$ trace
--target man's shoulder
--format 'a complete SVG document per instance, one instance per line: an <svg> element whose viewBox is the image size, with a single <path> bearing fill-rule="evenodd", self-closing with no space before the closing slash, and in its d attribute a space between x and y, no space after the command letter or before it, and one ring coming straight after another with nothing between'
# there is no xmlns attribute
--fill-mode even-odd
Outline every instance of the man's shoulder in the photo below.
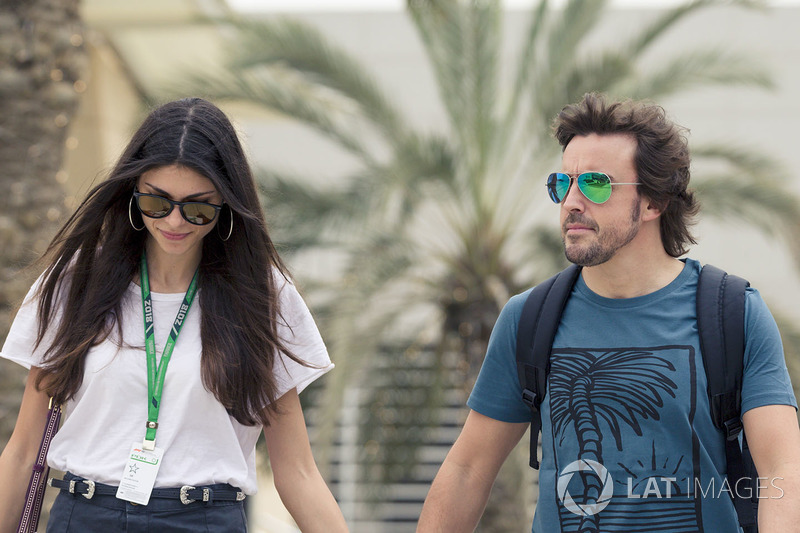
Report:
<svg viewBox="0 0 800 533"><path fill-rule="evenodd" d="M520 293L513 295L508 301L505 306L505 307L510 309L516 311L518 316L521 311L527 299L535 287L531 287L526 290Z"/></svg>
<svg viewBox="0 0 800 533"><path fill-rule="evenodd" d="M495 325L495 329L508 328L509 332L516 334L517 328L522 312L523 308L528 297L532 290L532 287L520 293L516 294L509 299L503 307Z"/></svg>
<svg viewBox="0 0 800 533"><path fill-rule="evenodd" d="M683 259L683 262L691 269L699 273L703 267L702 263L698 260L687 257Z"/></svg>

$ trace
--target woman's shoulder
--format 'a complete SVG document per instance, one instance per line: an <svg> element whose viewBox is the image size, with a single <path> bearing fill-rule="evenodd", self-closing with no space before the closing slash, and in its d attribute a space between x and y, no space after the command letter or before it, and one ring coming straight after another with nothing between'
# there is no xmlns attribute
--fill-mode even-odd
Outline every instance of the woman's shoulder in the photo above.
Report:
<svg viewBox="0 0 800 533"><path fill-rule="evenodd" d="M278 301L279 305L283 308L287 306L292 307L302 304L304 306L302 297L294 280L287 272L273 265L270 269L270 273L272 280L272 286Z"/></svg>
<svg viewBox="0 0 800 533"><path fill-rule="evenodd" d="M62 300L70 288L73 273L72 270L72 264L68 264L59 274L55 272L52 265L47 266L36 278L31 285L23 301L23 306L27 305L38 304L46 285L50 282L52 276L56 276L53 280L55 283L53 294L56 301Z"/></svg>

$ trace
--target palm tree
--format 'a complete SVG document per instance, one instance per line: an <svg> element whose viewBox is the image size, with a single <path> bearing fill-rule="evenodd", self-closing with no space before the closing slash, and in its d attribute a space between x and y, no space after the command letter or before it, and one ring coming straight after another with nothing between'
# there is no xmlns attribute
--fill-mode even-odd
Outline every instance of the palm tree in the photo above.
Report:
<svg viewBox="0 0 800 533"><path fill-rule="evenodd" d="M557 163L558 147L549 136L549 124L560 108L592 90L636 98L664 99L702 85L771 87L770 77L755 63L735 52L708 49L679 52L660 64L645 64L644 56L675 25L701 10L720 5L759 6L757 1L698 0L655 14L651 21L608 48L586 50L585 37L598 26L609 2L600 0L571 0L558 10L545 0L535 1L509 86L501 69L502 13L500 1L408 0L407 7L433 71L447 119L445 131L429 132L415 128L357 59L328 40L315 27L290 19L229 21L237 31L227 68L222 74L195 76L192 88L218 100L245 100L294 118L327 138L359 162L359 170L326 187L275 169L261 170L266 201L277 238L290 250L322 252L339 270L333 280L305 280L325 311L323 323L332 352L340 368L327 383L323 404L335 411L346 386L366 381L377 361L414 359L421 350L432 355L431 369L441 371L430 387L434 392L456 368L460 391L468 392L479 370L495 318L506 299L565 265L556 228L545 223L549 200L536 183ZM800 223L799 203L773 162L741 147L693 146L695 155L715 162L724 172L696 179L709 216L735 216L781 239L800 257L800 242L790 236ZM521 531L530 514L501 511L491 502L482 522L488 531ZM522 492L515 483L504 484L502 475L492 492L497 504L510 503ZM330 434L336 415L322 416L324 434ZM381 350L387 345L403 346L403 351Z"/></svg>
<svg viewBox="0 0 800 533"><path fill-rule="evenodd" d="M602 444L603 434L599 422L601 418L610 428L618 450L622 450L620 422L625 422L638 436L643 435L638 418L660 419L659 408L663 406L662 393L675 397L676 385L668 375L676 370L670 360L648 351L636 350L618 350L596 353L580 350L561 350L552 360L552 368L550 376L551 414L554 436L564 442L567 426L573 426L579 449L578 457L604 464ZM585 478L585 500L596 503L602 494L603 484L597 476L590 475ZM576 530L582 532L599 532L599 515L593 513L582 518Z"/></svg>
<svg viewBox="0 0 800 533"><path fill-rule="evenodd" d="M42 252L56 230L59 218L65 213L63 184L65 174L60 173L68 127L75 113L84 84L81 78L86 62L86 52L83 46L83 29L78 10L79 0L5 0L0 8L3 27L0 42L0 131L0 183L3 192L0 196L0 333L5 339L15 309L28 290L34 273L24 268ZM3 362L0 374L0 448L4 447L15 424L27 372L16 364ZM44 510L42 524L46 523L47 509Z"/></svg>
<svg viewBox="0 0 800 533"><path fill-rule="evenodd" d="M45 0L24 1L10 0L3 3L0 13L4 20L3 38L0 47L0 64L4 65L0 82L0 159L3 171L0 175L3 193L0 197L0 247L3 251L0 261L0 331L7 332L14 308L18 305L30 286L31 276L23 270L43 250L57 228L57 220L65 213L61 168L68 126L77 108L82 84L81 75L87 59L83 44L83 29L78 12L78 0ZM25 376L9 365L13 370L3 370L3 394L0 441L5 442L10 433L21 397L20 383Z"/></svg>

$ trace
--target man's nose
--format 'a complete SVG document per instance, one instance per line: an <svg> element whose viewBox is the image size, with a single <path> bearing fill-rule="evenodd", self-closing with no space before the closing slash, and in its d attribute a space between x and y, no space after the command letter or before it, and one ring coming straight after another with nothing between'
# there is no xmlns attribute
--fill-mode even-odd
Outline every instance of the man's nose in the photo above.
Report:
<svg viewBox="0 0 800 533"><path fill-rule="evenodd" d="M571 211L582 211L584 210L586 198L584 196L579 190L577 179L573 177L570 177L570 184L563 200L562 201L562 208Z"/></svg>

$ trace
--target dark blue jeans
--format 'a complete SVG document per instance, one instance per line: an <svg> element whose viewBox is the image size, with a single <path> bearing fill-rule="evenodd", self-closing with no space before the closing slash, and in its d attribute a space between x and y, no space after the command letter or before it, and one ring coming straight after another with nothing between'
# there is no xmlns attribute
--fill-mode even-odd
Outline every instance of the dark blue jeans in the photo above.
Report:
<svg viewBox="0 0 800 533"><path fill-rule="evenodd" d="M182 533L245 533L247 528L243 502L214 502L210 504L195 502L185 506L178 500L152 498L147 506L138 505L110 496L95 495L90 501L81 495L73 495L61 490L52 506L46 533L98 532L107 533L125 532L130 533L162 533L169 532Z"/></svg>

